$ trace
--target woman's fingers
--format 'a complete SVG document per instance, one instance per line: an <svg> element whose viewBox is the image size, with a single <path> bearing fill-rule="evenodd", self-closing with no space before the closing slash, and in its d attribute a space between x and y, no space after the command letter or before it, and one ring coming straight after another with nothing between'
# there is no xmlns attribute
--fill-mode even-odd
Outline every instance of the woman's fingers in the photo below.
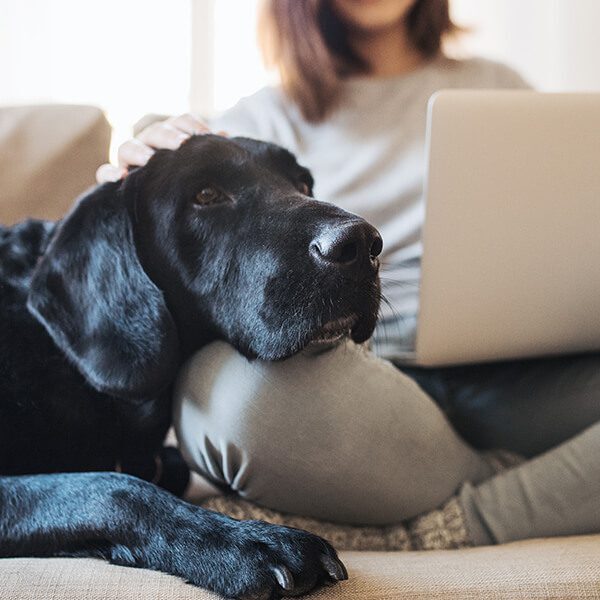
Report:
<svg viewBox="0 0 600 600"><path fill-rule="evenodd" d="M97 170L96 177L98 182L115 181L125 176L130 167L144 166L154 153L155 149L176 149L192 135L211 133L207 124L188 113L176 117L172 117L164 121L154 123L142 131L138 136L123 143L118 150L118 167L109 164L103 165Z"/></svg>
<svg viewBox="0 0 600 600"><path fill-rule="evenodd" d="M166 123L189 135L194 135L206 133L210 133L210 130L207 124L193 116L192 114L188 113L176 117L173 117L167 120Z"/></svg>
<svg viewBox="0 0 600 600"><path fill-rule="evenodd" d="M127 168L134 166L141 166L145 165L154 153L154 150L137 138L133 138L120 145L118 151L118 163L120 167Z"/></svg>
<svg viewBox="0 0 600 600"><path fill-rule="evenodd" d="M96 174L96 181L100 184L108 182L112 182L117 181L123 177L127 174L127 169L120 167L107 163L102 165L97 169Z"/></svg>
<svg viewBox="0 0 600 600"><path fill-rule="evenodd" d="M153 148L159 148L176 149L192 135L202 134L211 132L207 125L189 113L177 117L173 117L161 122L154 123L145 129L137 136L140 141Z"/></svg>
<svg viewBox="0 0 600 600"><path fill-rule="evenodd" d="M190 138L190 134L179 129L167 121L152 124L143 131L135 138L148 147L159 149L176 149L185 141Z"/></svg>

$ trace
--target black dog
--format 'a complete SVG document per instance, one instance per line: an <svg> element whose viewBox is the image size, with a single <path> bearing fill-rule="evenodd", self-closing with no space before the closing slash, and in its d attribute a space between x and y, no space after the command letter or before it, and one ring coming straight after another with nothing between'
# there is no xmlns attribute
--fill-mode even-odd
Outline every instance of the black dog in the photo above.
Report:
<svg viewBox="0 0 600 600"><path fill-rule="evenodd" d="M239 522L185 503L162 488L181 495L189 474L175 450L160 449L171 419L171 387L179 366L193 352L214 339L225 339L247 356L277 361L293 354L312 342L347 335L359 342L368 339L374 327L379 304L378 257L382 242L375 229L358 217L311 198L312 177L289 153L273 145L240 138L228 139L210 135L193 138L177 151L158 151L148 164L120 182L101 185L84 196L66 219L58 224L30 221L0 232L0 556L94 556L117 564L165 571L230 597L262 598L303 593L321 584L347 578L334 550L323 540L305 532L258 522Z"/></svg>

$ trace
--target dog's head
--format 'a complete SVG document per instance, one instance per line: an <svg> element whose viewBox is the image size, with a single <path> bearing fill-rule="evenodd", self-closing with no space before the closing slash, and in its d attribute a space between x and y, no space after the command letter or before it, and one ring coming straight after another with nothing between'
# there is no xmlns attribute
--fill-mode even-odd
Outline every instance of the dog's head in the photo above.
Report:
<svg viewBox="0 0 600 600"><path fill-rule="evenodd" d="M276 360L290 356L311 343L327 342L346 335L361 343L373 332L379 305L378 257L383 242L375 229L359 217L312 198L312 176L296 162L292 155L278 146L248 139L207 135L192 138L176 151L158 151L146 166L131 173L122 182L102 185L83 197L59 228L32 280L29 307L92 385L102 391L127 398L152 395L171 381L182 358L213 339L225 339L248 357Z"/></svg>

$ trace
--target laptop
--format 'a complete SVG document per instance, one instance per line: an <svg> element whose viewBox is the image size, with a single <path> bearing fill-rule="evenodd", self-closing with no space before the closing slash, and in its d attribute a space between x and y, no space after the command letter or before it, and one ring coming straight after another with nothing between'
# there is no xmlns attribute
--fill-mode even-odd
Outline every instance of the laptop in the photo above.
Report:
<svg viewBox="0 0 600 600"><path fill-rule="evenodd" d="M600 94L552 94L527 91L452 91L437 92L429 102L427 133L426 217L424 226L420 302L415 351L409 360L426 367L600 350Z"/></svg>

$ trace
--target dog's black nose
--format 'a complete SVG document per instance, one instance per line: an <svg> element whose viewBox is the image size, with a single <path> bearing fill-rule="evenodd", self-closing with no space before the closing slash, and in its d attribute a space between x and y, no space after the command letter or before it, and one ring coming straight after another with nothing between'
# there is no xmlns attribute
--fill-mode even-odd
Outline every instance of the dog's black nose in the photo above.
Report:
<svg viewBox="0 0 600 600"><path fill-rule="evenodd" d="M383 243L378 231L372 226L366 222L362 221L352 221L337 225L329 225L323 229L317 237L311 242L310 249L312 256L319 262L333 266L351 269L365 265L375 265L377 256L382 252Z"/></svg>

